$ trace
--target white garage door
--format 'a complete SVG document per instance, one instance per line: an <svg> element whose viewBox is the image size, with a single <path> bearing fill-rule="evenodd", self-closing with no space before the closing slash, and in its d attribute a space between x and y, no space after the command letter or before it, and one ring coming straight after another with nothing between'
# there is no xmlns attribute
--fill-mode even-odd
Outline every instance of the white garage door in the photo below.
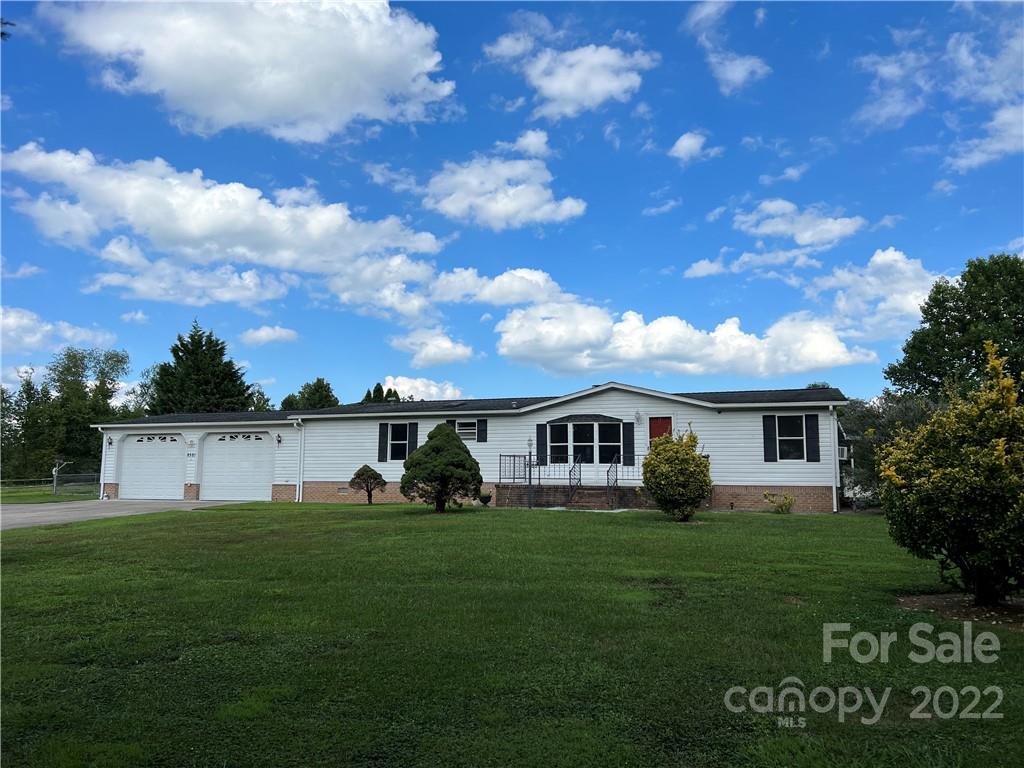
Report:
<svg viewBox="0 0 1024 768"><path fill-rule="evenodd" d="M200 493L203 500L243 501L248 500L270 500L274 465L273 447L269 433L226 433L207 435L203 447L203 460Z"/></svg>
<svg viewBox="0 0 1024 768"><path fill-rule="evenodd" d="M183 499L185 475L185 446L183 436L175 434L130 436L125 439L122 457L118 496L124 499Z"/></svg>

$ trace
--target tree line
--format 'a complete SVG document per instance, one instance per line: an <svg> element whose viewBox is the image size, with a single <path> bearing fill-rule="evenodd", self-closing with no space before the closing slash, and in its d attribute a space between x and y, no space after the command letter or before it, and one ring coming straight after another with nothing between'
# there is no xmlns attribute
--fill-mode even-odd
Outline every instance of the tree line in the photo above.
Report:
<svg viewBox="0 0 1024 768"><path fill-rule="evenodd" d="M139 383L129 388L124 384L131 367L127 351L66 347L54 355L37 385L35 369L22 370L17 388L0 387L0 475L7 479L47 477L57 461L67 462L66 472L91 473L99 471L103 436L90 425L122 419L172 413L209 413L274 410L274 405L259 384L247 382L242 368L228 356L226 343L194 322L187 335L179 335L169 351L171 359L143 370ZM330 384L320 376L281 400L281 410L311 410L341 405ZM402 400L398 392L379 383L368 389L362 402L389 402Z"/></svg>

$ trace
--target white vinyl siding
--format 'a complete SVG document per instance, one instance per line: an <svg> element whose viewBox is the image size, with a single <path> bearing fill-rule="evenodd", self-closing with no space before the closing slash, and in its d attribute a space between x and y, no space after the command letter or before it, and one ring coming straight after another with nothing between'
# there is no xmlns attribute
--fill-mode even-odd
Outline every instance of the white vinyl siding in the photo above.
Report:
<svg viewBox="0 0 1024 768"><path fill-rule="evenodd" d="M832 415L827 408L751 409L724 411L681 403L649 395L618 390L606 390L568 402L515 415L470 414L488 419L488 442L466 444L480 464L484 482L497 482L499 454L526 454L529 449L535 452L536 425L566 416L596 412L635 423L634 443L639 462L648 449L648 418L652 416L673 417L676 431L684 431L690 426L698 435L701 452L709 455L713 482L725 485L774 485L831 486L834 481L835 442L833 436ZM383 420L379 417L305 421L306 437L303 480L347 481L364 462L379 471L388 482L398 482L403 474L402 462L376 462L378 425ZM822 462L793 461L766 463L763 456L762 415L817 413ZM596 463L583 466L583 483L605 484L608 465ZM419 423L420 444L431 429L452 415L421 418L391 416ZM553 455L560 445L551 439L551 428L559 425L549 425L548 453ZM468 414L457 419L468 420Z"/></svg>

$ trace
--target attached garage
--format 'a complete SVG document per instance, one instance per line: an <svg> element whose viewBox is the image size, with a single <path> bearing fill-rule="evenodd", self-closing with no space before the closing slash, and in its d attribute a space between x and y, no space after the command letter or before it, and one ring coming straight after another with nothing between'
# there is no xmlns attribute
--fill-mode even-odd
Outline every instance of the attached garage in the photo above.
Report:
<svg viewBox="0 0 1024 768"><path fill-rule="evenodd" d="M234 433L212 433L206 436L203 446L202 469L200 484L200 495L203 500L230 501L271 500L274 466L273 442L268 432L239 432Z"/></svg>
<svg viewBox="0 0 1024 768"><path fill-rule="evenodd" d="M148 434L144 435L127 435L122 450L119 497L125 499L159 499L178 500L183 499L186 467L185 442L181 434Z"/></svg>

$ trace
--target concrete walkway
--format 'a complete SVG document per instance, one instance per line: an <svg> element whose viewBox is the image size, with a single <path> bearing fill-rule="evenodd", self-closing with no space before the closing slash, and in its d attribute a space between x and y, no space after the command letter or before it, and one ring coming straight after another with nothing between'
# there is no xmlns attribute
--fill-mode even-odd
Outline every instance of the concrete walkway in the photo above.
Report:
<svg viewBox="0 0 1024 768"><path fill-rule="evenodd" d="M85 501L65 502L47 504L8 504L0 505L0 530L73 522L96 519L134 515L173 510L191 510L231 502L160 501L113 500L89 500Z"/></svg>

